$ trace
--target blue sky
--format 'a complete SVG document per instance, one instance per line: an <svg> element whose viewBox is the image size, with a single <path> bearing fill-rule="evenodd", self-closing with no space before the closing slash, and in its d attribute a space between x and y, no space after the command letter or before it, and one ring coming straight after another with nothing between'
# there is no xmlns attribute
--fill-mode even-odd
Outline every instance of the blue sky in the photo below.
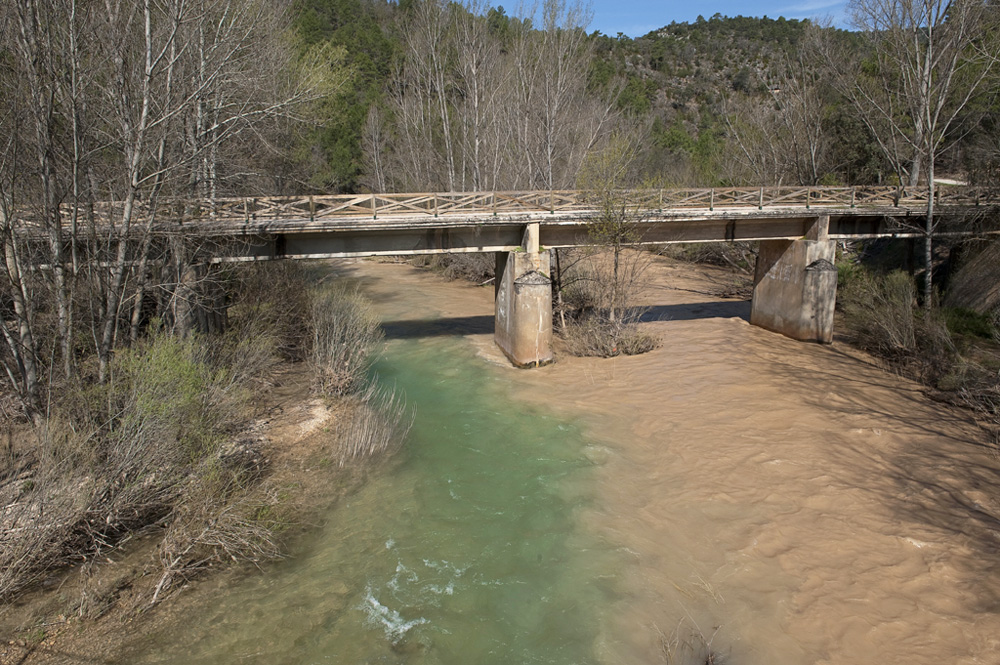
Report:
<svg viewBox="0 0 1000 665"><path fill-rule="evenodd" d="M798 19L830 17L838 27L846 27L844 15L845 0L713 0L592 0L593 18L589 26L588 31L598 30L612 37L621 32L631 37L637 37L675 21L682 22L692 22L701 14L707 19L716 13L728 16L767 16L773 18L781 16Z"/></svg>

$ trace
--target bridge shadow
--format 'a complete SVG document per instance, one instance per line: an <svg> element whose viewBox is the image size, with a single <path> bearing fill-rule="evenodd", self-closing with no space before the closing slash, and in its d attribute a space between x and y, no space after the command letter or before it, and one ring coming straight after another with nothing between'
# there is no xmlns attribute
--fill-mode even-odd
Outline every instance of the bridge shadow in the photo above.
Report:
<svg viewBox="0 0 1000 665"><path fill-rule="evenodd" d="M741 318L749 322L751 307L751 301L745 301L723 300L698 303L684 303L668 305L661 305L644 308L639 320L643 322L666 321L685 321L714 318Z"/></svg>
<svg viewBox="0 0 1000 665"><path fill-rule="evenodd" d="M383 321L382 328L387 339L412 339L436 337L459 336L481 334L492 334L494 330L494 317L490 315L412 320Z"/></svg>
<svg viewBox="0 0 1000 665"><path fill-rule="evenodd" d="M413 339L484 334L492 334L494 330L494 317L489 315L425 319L385 321L381 325L387 339ZM750 311L750 301L714 301L702 303L690 303L654 306L642 309L639 320L643 322L668 321L685 321L714 318L742 318L749 321Z"/></svg>

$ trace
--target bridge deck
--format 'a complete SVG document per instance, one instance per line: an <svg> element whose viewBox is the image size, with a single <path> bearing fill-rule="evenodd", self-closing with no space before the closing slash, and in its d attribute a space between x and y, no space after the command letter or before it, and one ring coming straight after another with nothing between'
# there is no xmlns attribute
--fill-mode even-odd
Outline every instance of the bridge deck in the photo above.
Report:
<svg viewBox="0 0 1000 665"><path fill-rule="evenodd" d="M222 198L211 201L165 200L138 203L132 221L138 226L151 221L158 234L192 234L226 243L225 251L218 251L218 260L258 260L272 258L338 257L449 252L512 251L521 245L525 224L539 223L541 244L549 248L589 244L588 229L601 215L601 197L593 192L578 190L544 191L423 193ZM829 215L831 238L919 237L929 197L927 187L766 187L758 188L651 189L622 191L615 194L634 217L645 244L801 238L814 218ZM943 220L942 233L949 234L948 220L965 220L996 212L1000 203L1000 190L940 185L935 192L935 205ZM87 209L87 216L98 224L118 225L123 214L123 204L102 202Z"/></svg>

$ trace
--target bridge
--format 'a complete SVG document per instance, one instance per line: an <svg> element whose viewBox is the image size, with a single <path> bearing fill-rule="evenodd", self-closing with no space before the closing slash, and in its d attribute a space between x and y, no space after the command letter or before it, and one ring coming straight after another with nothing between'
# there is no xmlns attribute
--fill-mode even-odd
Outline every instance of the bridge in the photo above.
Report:
<svg viewBox="0 0 1000 665"><path fill-rule="evenodd" d="M887 237L922 238L930 193L927 187L766 187L622 190L603 194L579 190L287 196L217 199L209 201L169 200L134 205L132 215L156 234L200 237L212 248L211 262L353 257L468 252L496 252L496 342L516 366L534 366L551 361L552 306L548 250L594 244L590 229L606 215L604 206L610 199L643 244L760 240L754 283L751 323L801 340L831 342L836 289L835 246L837 240ZM971 234L974 223L996 233L1000 193L994 189L938 186L933 194L937 236ZM87 212L98 223L114 224L123 214L123 204L98 203Z"/></svg>

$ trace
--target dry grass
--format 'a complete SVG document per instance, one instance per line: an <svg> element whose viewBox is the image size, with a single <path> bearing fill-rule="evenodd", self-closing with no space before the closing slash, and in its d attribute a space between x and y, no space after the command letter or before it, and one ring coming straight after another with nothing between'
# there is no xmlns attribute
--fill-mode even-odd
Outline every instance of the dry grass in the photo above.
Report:
<svg viewBox="0 0 1000 665"><path fill-rule="evenodd" d="M838 300L844 312L846 324L853 331L856 344L864 349L884 357L896 357L915 351L917 343L914 311L916 296L916 291L913 281L906 273L896 271L884 277L862 270L851 272L849 278L838 294Z"/></svg>
<svg viewBox="0 0 1000 665"><path fill-rule="evenodd" d="M343 467L355 461L390 455L401 446L413 422L413 413L408 409L400 396L390 389L381 388L373 381L364 391L357 396L348 417L343 420L338 432L339 447L338 456L339 467Z"/></svg>
<svg viewBox="0 0 1000 665"><path fill-rule="evenodd" d="M343 396L364 387L370 367L377 357L378 347L384 337L379 320L357 287L347 287L334 284L322 286L312 292L310 305L312 341L309 358L316 377L317 387L321 393L331 396Z"/></svg>
<svg viewBox="0 0 1000 665"><path fill-rule="evenodd" d="M252 404L278 361L283 342L303 332L275 330L269 325L289 283L283 277L268 297L264 277L259 274L253 292L270 302L246 302L232 318L234 331L221 336L177 338L161 331L116 354L106 385L85 382L62 386L42 423L9 427L0 448L0 602L6 602L67 564L91 561L150 525L162 526L157 558L162 572L151 599L155 603L188 578L216 562L241 561L259 565L280 555L279 536L286 526L277 491L269 483L261 439L246 435ZM318 322L313 359L321 385L331 394L352 393L352 417L345 424L340 466L392 453L401 443L412 420L399 398L373 386L367 373L381 339L378 322L355 288L326 287L312 299L311 313L287 312L296 330L311 319Z"/></svg>
<svg viewBox="0 0 1000 665"><path fill-rule="evenodd" d="M668 665L725 665L729 660L712 645L721 630L721 626L715 626L708 635L689 617L681 620L669 635L664 634L659 628L654 626L659 635L660 653L664 663Z"/></svg>

